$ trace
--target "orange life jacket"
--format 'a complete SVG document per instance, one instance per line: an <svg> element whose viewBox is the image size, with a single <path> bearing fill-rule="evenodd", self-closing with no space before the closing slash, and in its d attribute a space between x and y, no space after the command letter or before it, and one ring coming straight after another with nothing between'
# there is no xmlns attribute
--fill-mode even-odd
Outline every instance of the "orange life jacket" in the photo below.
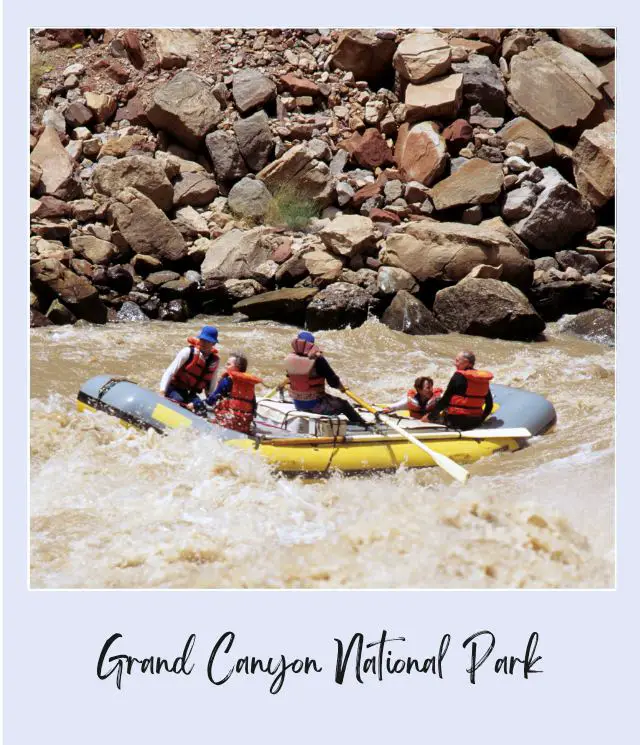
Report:
<svg viewBox="0 0 640 745"><path fill-rule="evenodd" d="M419 406L416 402L420 400L415 389L410 389L407 393L408 410L411 417L416 419L420 419L426 415L426 407L430 400ZM442 395L443 391L441 388L433 388L432 398L437 397Z"/></svg>
<svg viewBox="0 0 640 745"><path fill-rule="evenodd" d="M315 360L308 357L292 353L285 358L285 369L290 385L290 394L293 399L299 401L312 401L321 397L325 392L325 379L315 373Z"/></svg>
<svg viewBox="0 0 640 745"><path fill-rule="evenodd" d="M487 371L471 369L456 371L465 377L467 382L467 389L465 395L453 395L445 412L450 415L473 417L482 417L486 396L489 390L489 383L493 378L493 374Z"/></svg>
<svg viewBox="0 0 640 745"><path fill-rule="evenodd" d="M254 412L253 404L255 396L255 386L263 381L259 378L250 374L237 371L229 370L222 375L221 380L226 377L231 378L232 383L231 392L228 397L220 398L216 404L214 412L214 417L219 424L233 430L248 433L253 420Z"/></svg>
<svg viewBox="0 0 640 745"><path fill-rule="evenodd" d="M219 363L218 352L214 349L206 356L201 352L199 339L190 336L187 340L190 350L190 355L187 362L172 378L171 385L177 388L199 393L206 389L216 373Z"/></svg>

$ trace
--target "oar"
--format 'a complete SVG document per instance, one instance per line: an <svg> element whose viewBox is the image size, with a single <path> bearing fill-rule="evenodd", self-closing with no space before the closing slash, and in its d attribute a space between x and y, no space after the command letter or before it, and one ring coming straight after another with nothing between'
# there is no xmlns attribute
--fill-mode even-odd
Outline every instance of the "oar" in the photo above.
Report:
<svg viewBox="0 0 640 745"><path fill-rule="evenodd" d="M264 396L265 399L269 399L279 390L285 386L288 381L284 380L280 383L270 391Z"/></svg>
<svg viewBox="0 0 640 745"><path fill-rule="evenodd" d="M381 420L388 426L403 436L410 442L418 447L428 454L434 461L439 466L457 480L465 484L470 475L468 471L448 457L433 450L398 425L390 418L382 414L379 414L375 408L360 398L349 390L345 388L344 393L363 408L373 414L377 414Z"/></svg>

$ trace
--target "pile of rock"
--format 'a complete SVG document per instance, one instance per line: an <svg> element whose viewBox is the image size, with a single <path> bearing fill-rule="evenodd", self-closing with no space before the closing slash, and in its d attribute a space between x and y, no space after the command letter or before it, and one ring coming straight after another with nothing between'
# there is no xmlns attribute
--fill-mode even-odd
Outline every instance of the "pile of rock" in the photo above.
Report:
<svg viewBox="0 0 640 745"><path fill-rule="evenodd" d="M614 309L615 283L614 39L611 31L575 29L546 32L527 29L353 30L53 30L32 31L32 53L51 63L33 94L31 141L31 324L146 319L183 320L195 314L241 311L250 317L289 320L316 329L360 324L372 313L407 333L441 333L448 330L506 338L536 338L547 321L594 308Z"/></svg>

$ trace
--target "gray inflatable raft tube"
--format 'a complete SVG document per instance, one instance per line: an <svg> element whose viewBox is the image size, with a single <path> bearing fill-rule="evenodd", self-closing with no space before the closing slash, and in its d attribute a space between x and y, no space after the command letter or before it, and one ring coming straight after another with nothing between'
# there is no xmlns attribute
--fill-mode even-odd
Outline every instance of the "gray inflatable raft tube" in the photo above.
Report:
<svg viewBox="0 0 640 745"><path fill-rule="evenodd" d="M162 432L167 429L188 428L214 436L221 440L246 439L248 435L224 428L201 417L158 394L120 377L105 374L94 377L84 383L78 394L79 404L103 411L139 428ZM499 408L479 429L490 431L505 428L526 427L534 436L542 433L556 422L556 413L552 404L542 396L528 391L496 384L491 386L493 397ZM282 432L279 437L298 436L294 434Z"/></svg>
<svg viewBox="0 0 640 745"><path fill-rule="evenodd" d="M123 421L142 429L153 429L161 433L167 429L188 428L214 436L220 440L239 439L247 439L246 434L226 429L203 418L174 402L160 395L118 376L106 375L99 375L87 381L82 385L78 394L79 405L90 407L117 417Z"/></svg>

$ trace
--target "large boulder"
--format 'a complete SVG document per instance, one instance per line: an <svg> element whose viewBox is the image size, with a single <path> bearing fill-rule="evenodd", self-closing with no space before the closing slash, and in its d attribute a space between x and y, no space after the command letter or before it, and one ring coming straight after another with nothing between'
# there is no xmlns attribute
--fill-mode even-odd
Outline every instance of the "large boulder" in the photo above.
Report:
<svg viewBox="0 0 640 745"><path fill-rule="evenodd" d="M333 67L352 72L357 80L375 81L389 71L396 48L396 44L394 40L378 38L374 29L350 29L343 32L338 39L331 61Z"/></svg>
<svg viewBox="0 0 640 745"><path fill-rule="evenodd" d="M218 181L225 183L232 183L244 177L248 171L247 166L240 152L238 142L233 132L218 130L207 135L205 139L206 146L212 161L215 174Z"/></svg>
<svg viewBox="0 0 640 745"><path fill-rule="evenodd" d="M257 108L261 108L275 98L276 92L276 84L267 76L254 69L248 68L234 73L232 81L232 93L236 106L242 115L246 114Z"/></svg>
<svg viewBox="0 0 640 745"><path fill-rule="evenodd" d="M520 340L530 340L539 335L545 328L545 323L521 291L508 283L493 279L481 279L469 278L453 286L439 291L436 295L434 303L434 311L438 319L449 329L460 333L487 337Z"/></svg>
<svg viewBox="0 0 640 745"><path fill-rule="evenodd" d="M600 307L609 298L610 288L606 282L599 282L593 283L586 280L572 280L559 279L546 282L535 282L529 291L528 295L535 308L545 321L555 321L567 314L577 314L587 310Z"/></svg>
<svg viewBox="0 0 640 745"><path fill-rule="evenodd" d="M613 311L600 308L595 308L590 310L581 312L564 323L562 330L566 332L589 340L598 342L613 346L615 342L615 314Z"/></svg>
<svg viewBox="0 0 640 745"><path fill-rule="evenodd" d="M585 55L592 57L601 57L606 58L615 55L615 41L611 36L601 29L593 28L566 28L557 30L559 40L565 45Z"/></svg>
<svg viewBox="0 0 640 745"><path fill-rule="evenodd" d="M432 80L420 85L408 84L405 94L406 114L407 121L414 122L434 118L454 118L462 104L463 74L453 74Z"/></svg>
<svg viewBox="0 0 640 745"><path fill-rule="evenodd" d="M209 87L200 77L189 71L181 71L168 82L157 87L154 92L151 106L147 112L147 117L154 127L167 131L191 149L196 150L204 138L218 123L222 117L220 104Z"/></svg>
<svg viewBox="0 0 640 745"><path fill-rule="evenodd" d="M340 275L343 269L343 265L342 261L326 251L318 250L313 250L303 254L301 258L304 264L306 271L314 280L318 280L322 283L336 280ZM295 261L295 257L289 261Z"/></svg>
<svg viewBox="0 0 640 745"><path fill-rule="evenodd" d="M301 201L307 201L313 204L317 209L321 209L328 205L332 200L334 184L328 165L316 159L312 151L304 143L291 148L279 158L268 165L257 174L257 178L263 181L271 193L275 196L284 191L291 194L295 194Z"/></svg>
<svg viewBox="0 0 640 745"><path fill-rule="evenodd" d="M260 111L244 119L237 119L233 125L240 153L251 170L255 172L259 171L267 165L274 148L275 142L269 127L269 119L264 111Z"/></svg>
<svg viewBox="0 0 640 745"><path fill-rule="evenodd" d="M253 320L271 319L285 323L298 324L303 322L307 306L312 298L317 294L319 288L287 288L264 293L247 299L242 300L234 305L233 310L244 314Z"/></svg>
<svg viewBox="0 0 640 745"><path fill-rule="evenodd" d="M375 239L374 224L370 218L358 215L340 215L323 227L318 234L323 243L329 251L339 256L349 258L375 246Z"/></svg>
<svg viewBox="0 0 640 745"><path fill-rule="evenodd" d="M397 266L407 271L420 281L435 280L456 282L462 279L477 265L503 266L503 279L525 290L530 286L533 274L533 263L528 257L526 247L499 217L476 225L469 225L458 223L441 223L430 219L409 225L404 233L392 234L387 237L385 246L379 256L384 265Z"/></svg>
<svg viewBox="0 0 640 745"><path fill-rule="evenodd" d="M432 122L422 122L412 126L406 122L399 129L395 150L395 158L402 178L406 181L417 181L429 186L443 174L448 161L447 149L444 137L440 134L438 126Z"/></svg>
<svg viewBox="0 0 640 745"><path fill-rule="evenodd" d="M451 48L447 40L439 34L435 33L418 32L407 35L399 45L393 58L394 66L402 78L411 83L423 83L429 79L443 75L448 72L451 66Z"/></svg>
<svg viewBox="0 0 640 745"><path fill-rule="evenodd" d="M200 41L199 36L196 32L186 29L165 29L153 29L160 68L168 69L185 66L189 59L197 59L200 49Z"/></svg>
<svg viewBox="0 0 640 745"><path fill-rule="evenodd" d="M398 267L382 265L378 270L377 277L377 292L386 295L394 295L402 290L411 293L416 292L420 287L415 279L410 273L403 269Z"/></svg>
<svg viewBox="0 0 640 745"><path fill-rule="evenodd" d="M525 117L516 117L501 128L499 134L505 143L514 142L527 146L529 159L540 165L548 163L554 156L554 142L546 131Z"/></svg>
<svg viewBox="0 0 640 745"><path fill-rule="evenodd" d="M45 194L49 194L63 198L70 181L73 175L74 161L62 145L57 131L54 127L46 126L31 154L31 163L40 169L41 173L39 181Z"/></svg>
<svg viewBox="0 0 640 745"><path fill-rule="evenodd" d="M316 294L307 307L305 319L305 326L311 331L326 329L338 329L360 326L366 321L370 310L374 304L374 298L362 288L356 285L344 282L336 282Z"/></svg>
<svg viewBox="0 0 640 745"><path fill-rule="evenodd" d="M437 183L431 190L430 195L436 210L443 210L458 206L470 204L485 204L493 202L500 195L503 184L503 174L501 165L478 158L472 158L462 165L449 177Z"/></svg>
<svg viewBox="0 0 640 745"><path fill-rule="evenodd" d="M541 43L515 56L511 61L510 75L507 85L514 111L524 114L551 132L560 128L574 128L588 118L602 97L599 88L606 83L606 78L597 67L581 54L556 42L551 41Z"/></svg>
<svg viewBox="0 0 640 745"><path fill-rule="evenodd" d="M583 132L572 154L573 166L573 171L577 187L581 194L586 197L594 207L601 207L615 195L615 122L607 121L590 130Z"/></svg>
<svg viewBox="0 0 640 745"><path fill-rule="evenodd" d="M109 196L114 196L127 187L132 187L146 196L160 209L164 211L170 210L173 203L174 189L166 174L162 163L151 158L136 155L123 158L116 162L97 165L93 173L93 186L100 193Z"/></svg>
<svg viewBox="0 0 640 745"><path fill-rule="evenodd" d="M173 186L174 191L173 198L173 205L176 207L187 205L198 206L204 206L210 204L218 194L218 187L216 183L208 174L200 172L195 172L191 173L185 172L176 179Z"/></svg>
<svg viewBox="0 0 640 745"><path fill-rule="evenodd" d="M534 185L529 182L523 182L522 186L507 193L501 212L504 219L509 223L517 221L524 218L530 214L536 204L538 192L535 191Z"/></svg>
<svg viewBox="0 0 640 745"><path fill-rule="evenodd" d="M273 231L265 227L257 227L247 231L234 228L211 242L203 262L200 268L200 272L204 281L219 279L254 279L256 268L271 258L271 246L264 238Z"/></svg>
<svg viewBox="0 0 640 745"><path fill-rule="evenodd" d="M552 254L569 243L577 235L594 227L595 219L591 205L582 195L553 168L549 166L543 169L544 177L540 184L543 188L537 198L536 204L528 216L514 224L512 228L519 238L542 254Z"/></svg>
<svg viewBox="0 0 640 745"><path fill-rule="evenodd" d="M382 315L381 321L391 329L413 335L428 335L448 333L447 329L423 303L405 290L399 290L389 306Z"/></svg>
<svg viewBox="0 0 640 745"><path fill-rule="evenodd" d="M97 290L85 277L81 277L65 267L61 262L55 259L44 259L31 265L31 280L36 291L41 295L58 298L75 317L102 324L107 322L107 309L100 299Z"/></svg>
<svg viewBox="0 0 640 745"><path fill-rule="evenodd" d="M466 105L479 104L484 111L497 117L504 115L506 92L498 67L492 63L490 59L483 55L476 54L470 57L468 61L463 63L454 63L452 66L453 72L463 74L463 98Z"/></svg>
<svg viewBox="0 0 640 745"><path fill-rule="evenodd" d="M230 190L228 196L228 205L233 214L238 216L256 220L262 219L267 214L273 199L271 194L263 182L257 179L246 177L237 182Z"/></svg>
<svg viewBox="0 0 640 745"><path fill-rule="evenodd" d="M182 236L162 211L146 196L134 188L128 187L119 192L109 208L111 216L126 241L134 252L156 257L161 260L177 261L187 256L187 247Z"/></svg>

